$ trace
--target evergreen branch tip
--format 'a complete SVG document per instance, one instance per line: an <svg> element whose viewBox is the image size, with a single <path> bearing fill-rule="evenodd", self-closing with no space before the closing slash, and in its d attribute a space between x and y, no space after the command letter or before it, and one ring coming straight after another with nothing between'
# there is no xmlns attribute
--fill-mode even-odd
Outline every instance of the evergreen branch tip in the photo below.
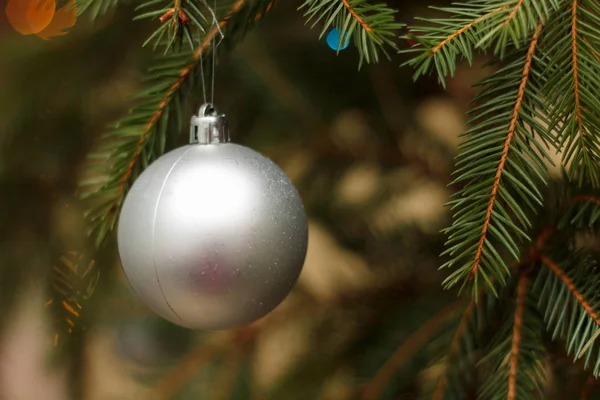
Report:
<svg viewBox="0 0 600 400"><path fill-rule="evenodd" d="M577 289L574 283L570 277L563 271L559 265L546 255L540 255L540 260L544 266L548 268L559 278L581 306L589 316L591 318L600 326L600 318L591 305L584 297L582 293Z"/></svg>
<svg viewBox="0 0 600 400"><path fill-rule="evenodd" d="M525 93L525 89L529 80L529 75L533 59L542 26L541 20L537 29L534 33L528 50L526 56L522 74L521 82L518 90L514 108L507 133L506 139L503 146L502 155L496 171L489 202L486 212L479 241L470 274L470 279L473 280L479 269L488 232L492 216L496 203L497 196L513 138L514 137Z"/></svg>

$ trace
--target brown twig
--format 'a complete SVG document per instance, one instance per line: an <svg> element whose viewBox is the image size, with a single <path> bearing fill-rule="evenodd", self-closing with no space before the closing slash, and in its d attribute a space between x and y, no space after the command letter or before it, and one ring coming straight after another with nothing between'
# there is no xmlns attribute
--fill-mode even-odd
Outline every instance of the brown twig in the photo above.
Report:
<svg viewBox="0 0 600 400"><path fill-rule="evenodd" d="M532 259L536 260L540 258L539 257L545 245L552 235L556 230L556 226L552 225L544 229L538 237L531 248Z"/></svg>
<svg viewBox="0 0 600 400"><path fill-rule="evenodd" d="M342 2L344 6L352 16L361 26L366 32L371 33L372 29L361 17L352 7L349 2L349 0L342 0Z"/></svg>
<svg viewBox="0 0 600 400"><path fill-rule="evenodd" d="M509 24L515 17L517 13L522 5L524 1L525 0L519 0L519 1L515 6L504 23L505 26Z"/></svg>
<svg viewBox="0 0 600 400"><path fill-rule="evenodd" d="M599 62L600 62L600 55L598 55L595 51L591 50L592 53L595 59ZM593 49L589 42L585 37L584 39L583 39L590 48Z"/></svg>
<svg viewBox="0 0 600 400"><path fill-rule="evenodd" d="M569 276L560 268L561 267L546 255L540 255L540 259L543 264L553 272L554 272L576 299L585 310L588 315L600 326L600 318L588 301L584 297L581 293L575 286L573 282Z"/></svg>
<svg viewBox="0 0 600 400"><path fill-rule="evenodd" d="M526 303L528 278L526 273L522 273L519 280L517 290L516 306L513 329L513 334L510 355L510 363L508 381L508 389L507 400L515 400L517 395L517 377L519 365L521 339L523 324L523 317Z"/></svg>
<svg viewBox="0 0 600 400"><path fill-rule="evenodd" d="M458 300L443 309L421 326L400 345L377 372L374 377L364 388L362 394L362 400L374 400L378 398L390 379L391 379L399 368L408 360L410 356L425 344L444 324L447 317L463 304L463 300Z"/></svg>
<svg viewBox="0 0 600 400"><path fill-rule="evenodd" d="M577 202L590 202L595 203L595 204L600 206L600 198L594 197L596 196L586 195L580 195L572 198L571 198L567 204L570 205Z"/></svg>
<svg viewBox="0 0 600 400"><path fill-rule="evenodd" d="M509 4L507 4L493 10L486 14L475 19L471 22L465 25L448 36L429 51L430 55L434 55L436 53L448 43L466 31L470 29L474 26L488 18L490 16L498 12L507 8Z"/></svg>
<svg viewBox="0 0 600 400"><path fill-rule="evenodd" d="M479 243L476 251L472 268L470 274L471 279L473 279L479 268L488 231L496 201L502 177L516 129L527 85L529 81L529 75L540 32L543 24L540 22L532 38L526 57L521 80L518 90L516 100L504 145L501 158L497 168L488 206L486 212Z"/></svg>

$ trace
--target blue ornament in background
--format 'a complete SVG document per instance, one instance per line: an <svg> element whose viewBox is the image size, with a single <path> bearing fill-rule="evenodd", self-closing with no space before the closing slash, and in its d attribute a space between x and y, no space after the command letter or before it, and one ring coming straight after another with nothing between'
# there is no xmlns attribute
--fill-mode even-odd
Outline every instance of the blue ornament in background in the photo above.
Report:
<svg viewBox="0 0 600 400"><path fill-rule="evenodd" d="M326 41L329 47L334 50L342 50L346 49L349 45L350 41L347 34L344 35L344 40L342 41L340 37L340 33L338 29L334 28L327 34Z"/></svg>

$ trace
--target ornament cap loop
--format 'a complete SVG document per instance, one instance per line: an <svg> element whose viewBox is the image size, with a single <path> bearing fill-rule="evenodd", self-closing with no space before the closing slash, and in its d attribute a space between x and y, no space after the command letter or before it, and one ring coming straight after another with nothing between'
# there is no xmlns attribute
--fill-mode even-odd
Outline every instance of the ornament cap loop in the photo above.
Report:
<svg viewBox="0 0 600 400"><path fill-rule="evenodd" d="M226 118L224 114L219 115L214 105L210 103L206 103L200 107L198 115L191 118L190 143L193 144L208 144L225 143L230 141L230 138L228 126Z"/></svg>

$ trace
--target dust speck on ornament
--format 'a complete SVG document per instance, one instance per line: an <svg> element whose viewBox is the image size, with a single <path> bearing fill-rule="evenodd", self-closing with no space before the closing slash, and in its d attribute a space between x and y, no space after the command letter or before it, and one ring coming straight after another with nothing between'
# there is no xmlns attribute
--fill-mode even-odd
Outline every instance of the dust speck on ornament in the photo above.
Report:
<svg viewBox="0 0 600 400"><path fill-rule="evenodd" d="M330 48L337 51L346 49L349 45L350 41L347 34L345 34L343 40L342 40L339 29L333 28L328 34L326 38L327 43Z"/></svg>

